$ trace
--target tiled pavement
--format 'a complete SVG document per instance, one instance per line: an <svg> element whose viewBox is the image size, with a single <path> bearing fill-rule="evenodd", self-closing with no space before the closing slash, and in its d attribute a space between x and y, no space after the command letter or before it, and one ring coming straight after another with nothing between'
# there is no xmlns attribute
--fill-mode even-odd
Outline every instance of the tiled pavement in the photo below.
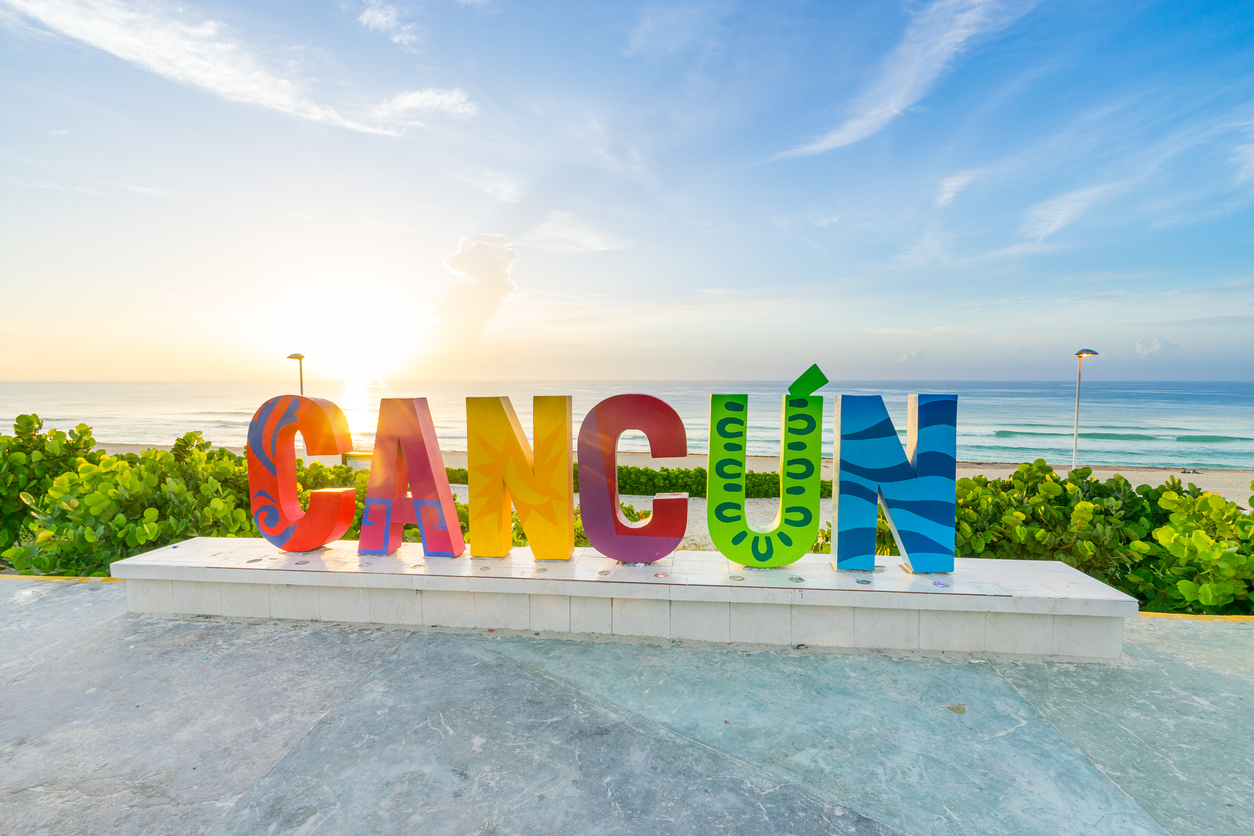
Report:
<svg viewBox="0 0 1254 836"><path fill-rule="evenodd" d="M1113 666L726 647L711 649L662 641L602 641L214 617L165 618L127 614L123 583L80 584L2 579L0 588L0 832L28 834L184 834L567 833L1248 834L1254 822L1254 625L1130 618L1122 663Z"/></svg>

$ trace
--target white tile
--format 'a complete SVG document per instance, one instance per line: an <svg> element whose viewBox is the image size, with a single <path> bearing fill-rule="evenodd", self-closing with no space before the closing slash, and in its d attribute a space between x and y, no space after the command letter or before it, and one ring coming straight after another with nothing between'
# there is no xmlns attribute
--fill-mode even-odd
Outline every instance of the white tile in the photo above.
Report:
<svg viewBox="0 0 1254 836"><path fill-rule="evenodd" d="M323 621L331 621L365 623L370 621L368 590L358 587L319 587L319 618Z"/></svg>
<svg viewBox="0 0 1254 836"><path fill-rule="evenodd" d="M672 600L670 607L670 634L672 638L697 640L715 642L726 642L730 640L730 604L726 602L717 602Z"/></svg>
<svg viewBox="0 0 1254 836"><path fill-rule="evenodd" d="M894 650L918 650L919 640L919 611L915 610L860 607L855 610L854 619L854 647Z"/></svg>
<svg viewBox="0 0 1254 836"><path fill-rule="evenodd" d="M471 576L466 579L468 591L476 593L495 593L519 595L525 595L527 580L522 578L502 577L485 576Z"/></svg>
<svg viewBox="0 0 1254 836"><path fill-rule="evenodd" d="M173 592L173 611L178 614L221 615L221 600L219 584L197 581L176 581L171 581Z"/></svg>
<svg viewBox="0 0 1254 836"><path fill-rule="evenodd" d="M1120 617L1053 616L1051 654L1073 658L1100 659L1118 659L1121 654L1124 619Z"/></svg>
<svg viewBox="0 0 1254 836"><path fill-rule="evenodd" d="M616 599L621 598L651 599L658 600L669 600L672 586L664 583L631 583L617 580L606 586L612 587L611 596Z"/></svg>
<svg viewBox="0 0 1254 836"><path fill-rule="evenodd" d="M530 596L530 629L534 631L545 631L565 633L571 632L571 614L570 597L565 595L538 594Z"/></svg>
<svg viewBox="0 0 1254 836"><path fill-rule="evenodd" d="M1136 617L1139 610L1139 604L1135 600L1123 601L1114 601L1078 598L1067 599L1065 610L1065 615L1077 615L1107 617Z"/></svg>
<svg viewBox="0 0 1254 836"><path fill-rule="evenodd" d="M429 590L424 589L422 595L422 615L424 624L430 626L469 628L475 626L475 609L474 594L469 592Z"/></svg>
<svg viewBox="0 0 1254 836"><path fill-rule="evenodd" d="M976 653L985 651L986 612L925 610L919 613L919 647L922 650L972 652Z"/></svg>
<svg viewBox="0 0 1254 836"><path fill-rule="evenodd" d="M512 629L527 630L530 624L529 596L521 591L520 587L518 593L474 592L475 626L483 628Z"/></svg>
<svg viewBox="0 0 1254 836"><path fill-rule="evenodd" d="M138 613L153 613L170 614L174 613L172 581L166 580L151 580L127 579L125 585L128 611Z"/></svg>
<svg viewBox="0 0 1254 836"><path fill-rule="evenodd" d="M735 603L756 604L767 604L788 607L795 602L798 591L791 588L759 587L739 585L729 586L731 590L731 601Z"/></svg>
<svg viewBox="0 0 1254 836"><path fill-rule="evenodd" d="M466 577L452 577L428 575L412 575L415 588L425 591L429 591L470 593Z"/></svg>
<svg viewBox="0 0 1254 836"><path fill-rule="evenodd" d="M617 635L626 635L668 637L670 629L670 600L626 598L614 598L612 606L612 632Z"/></svg>
<svg viewBox="0 0 1254 836"><path fill-rule="evenodd" d="M792 606L791 611L791 643L825 647L853 647L854 625L854 609L850 607L816 606Z"/></svg>
<svg viewBox="0 0 1254 836"><path fill-rule="evenodd" d="M985 644L987 652L1029 655L1048 655L1052 648L1052 628L1053 616L1021 613L987 613L986 618L986 639Z"/></svg>
<svg viewBox="0 0 1254 836"><path fill-rule="evenodd" d="M369 605L369 621L377 624L422 625L422 602L421 593L413 589L379 588L371 588L367 590Z"/></svg>
<svg viewBox="0 0 1254 836"><path fill-rule="evenodd" d="M741 603L733 601L730 605L730 641L737 642L784 645L791 644L791 607L786 605L754 603Z"/></svg>
<svg viewBox="0 0 1254 836"><path fill-rule="evenodd" d="M700 583L694 584L690 580L689 584L681 586L678 585L670 588L670 597L671 601L718 602L726 603L732 601L732 592L726 585L705 585Z"/></svg>
<svg viewBox="0 0 1254 836"><path fill-rule="evenodd" d="M278 619L318 620L320 612L318 588L304 585L276 584L269 587L271 617Z"/></svg>
<svg viewBox="0 0 1254 836"><path fill-rule="evenodd" d="M570 600L570 632L575 633L593 633L608 634L612 633L612 607L610 598L571 596Z"/></svg>
<svg viewBox="0 0 1254 836"><path fill-rule="evenodd" d="M270 618L269 590L267 584L243 583L219 583L221 599L221 614L225 616L245 618Z"/></svg>
<svg viewBox="0 0 1254 836"><path fill-rule="evenodd" d="M201 565L192 565L181 563L172 563L161 567L163 576L177 581L206 581L206 569Z"/></svg>

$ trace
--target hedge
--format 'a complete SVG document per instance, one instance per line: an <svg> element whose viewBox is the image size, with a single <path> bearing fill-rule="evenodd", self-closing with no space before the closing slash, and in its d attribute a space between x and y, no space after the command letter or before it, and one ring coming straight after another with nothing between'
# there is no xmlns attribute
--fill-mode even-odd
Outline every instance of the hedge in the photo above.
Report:
<svg viewBox="0 0 1254 836"><path fill-rule="evenodd" d="M1041 460L1020 465L1007 479L963 478L956 486L956 553L961 557L1060 560L1138 598L1148 611L1206 614L1254 614L1254 518L1235 503L1172 478L1162 485L1134 487L1120 475L1098 482L1087 467L1072 470L1064 477ZM0 434L0 567L28 574L104 576L113 561L195 536L259 537L248 510L246 458L212 445L195 432L180 437L170 451L148 450L138 454L110 455L96 450L90 428L83 424L68 433L44 429L36 414L17 418L12 436ZM652 469L619 467L620 491L624 496L686 491L693 497L705 496L705 469ZM346 537L356 538L370 471L302 462L296 471L303 503L311 490L327 487L355 487L359 514ZM778 496L778 473L749 473L748 497ZM893 541L881 513L878 546L881 554L896 553ZM812 550L830 552L830 523L820 530ZM465 484L466 470L449 468L449 482ZM463 531L467 531L468 506L456 506ZM586 545L581 520L576 519L576 540ZM515 544L526 543L515 518ZM417 528L407 528L406 540L417 540ZM824 482L824 496L831 496L831 482ZM633 519L648 515L629 509Z"/></svg>

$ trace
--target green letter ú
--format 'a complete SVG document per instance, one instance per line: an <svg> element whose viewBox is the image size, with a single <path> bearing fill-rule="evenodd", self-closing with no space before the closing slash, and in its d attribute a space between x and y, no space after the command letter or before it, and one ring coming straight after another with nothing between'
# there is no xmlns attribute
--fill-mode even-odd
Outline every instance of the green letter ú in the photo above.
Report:
<svg viewBox="0 0 1254 836"><path fill-rule="evenodd" d="M823 396L811 394L829 381L815 364L791 385L783 400L779 510L771 527L762 530L747 521L745 512L747 395L712 395L707 500L708 527L713 544L726 558L745 566L771 567L792 564L808 551L815 540L820 520L821 453Z"/></svg>

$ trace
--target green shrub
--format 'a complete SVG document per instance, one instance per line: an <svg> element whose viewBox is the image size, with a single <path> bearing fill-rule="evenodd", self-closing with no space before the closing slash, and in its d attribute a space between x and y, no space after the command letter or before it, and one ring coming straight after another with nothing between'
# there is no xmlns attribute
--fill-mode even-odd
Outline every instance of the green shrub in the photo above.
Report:
<svg viewBox="0 0 1254 836"><path fill-rule="evenodd" d="M1021 464L1008 479L990 479L980 476L958 480L956 492L956 555L1017 559L1059 560L1113 585L1140 560L1137 545L1152 531L1155 514L1150 502L1119 474L1102 483L1092 478L1090 468L1072 469L1064 480L1041 459L1029 464Z"/></svg>
<svg viewBox="0 0 1254 836"><path fill-rule="evenodd" d="M1020 466L1007 479L959 479L956 488L956 553L960 556L1060 560L1139 598L1147 610L1203 614L1254 614L1254 519L1234 503L1172 478L1162 485L1133 487L1120 475L1098 482L1087 467L1073 470L1064 478L1041 460ZM38 415L19 416L13 436L0 435L0 561L24 573L105 576L112 561L195 536L259 537L250 515L246 459L189 433L177 440L172 450L110 456L95 450L90 428L82 424L70 433L44 429ZM626 466L618 467L622 495L682 492L704 498L707 474L703 468L653 469ZM311 490L346 486L356 492L357 513L346 538L358 538L370 470L299 462L296 474L303 508ZM749 473L747 496L778 497L778 473ZM898 554L882 510L877 523L877 554ZM831 553L831 522L818 530L812 552ZM455 503L462 534L468 538L469 506ZM577 546L589 545L577 508L574 535ZM450 483L465 484L466 469L447 468ZM526 537L513 513L513 544L526 545ZM650 515L625 504L624 514L634 521ZM420 541L418 526L407 526L405 540ZM831 497L831 483L824 481L824 497Z"/></svg>
<svg viewBox="0 0 1254 836"><path fill-rule="evenodd" d="M1153 542L1137 545L1137 551L1142 556L1141 565L1129 572L1125 580L1130 592L1146 602L1145 608L1152 611L1217 614L1251 614L1251 587L1254 581L1254 520L1234 503L1214 494L1200 493L1194 488L1191 495L1181 495L1171 489L1163 492L1157 503L1169 514L1168 523L1153 530Z"/></svg>
<svg viewBox="0 0 1254 836"><path fill-rule="evenodd" d="M0 435L0 553L16 545L24 539L29 540L28 526L32 518L29 506L22 499L23 494L37 496L46 493L57 476L75 467L79 457L90 463L97 462L101 454L91 449L95 444L89 427L82 423L68 434L54 429L44 433L42 420L34 414L17 416L13 436Z"/></svg>
<svg viewBox="0 0 1254 836"><path fill-rule="evenodd" d="M248 514L244 459L226 451L210 451L198 433L189 433L169 452L148 449L139 455L78 457L75 466L53 478L47 490L37 495L25 491L20 497L30 510L33 542L7 549L2 556L21 572L64 575L107 576L109 563L153 548L197 536L259 536ZM237 490L241 483L246 487L242 495Z"/></svg>

